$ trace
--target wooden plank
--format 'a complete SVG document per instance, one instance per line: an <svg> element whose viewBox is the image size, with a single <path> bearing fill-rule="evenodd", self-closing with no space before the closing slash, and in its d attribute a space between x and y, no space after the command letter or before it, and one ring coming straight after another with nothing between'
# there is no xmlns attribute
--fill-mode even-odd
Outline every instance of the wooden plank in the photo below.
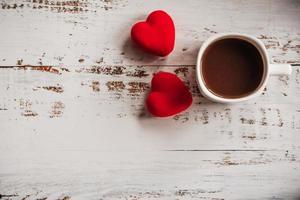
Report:
<svg viewBox="0 0 300 200"><path fill-rule="evenodd" d="M151 64L194 65L197 52L202 42L215 33L224 32L240 32L253 35L261 39L266 45L270 54L272 62L283 63L300 63L300 18L299 14L300 6L299 2L290 0L286 1L275 0L253 1L249 2L232 0L224 2L216 0L212 1L187 1L183 7L182 1L167 1L153 0L143 4L138 0L99 1L95 0L86 1L42 0L1 0L0 13L0 22L1 30L0 45L2 50L0 56L0 65L30 64L35 65L67 65L71 66L96 64L103 63L109 65L138 65ZM145 19L148 13L158 8L168 11L172 16L176 25L176 47L173 53L166 58L159 58L151 56L140 51L131 43L129 38L131 26L137 21Z"/></svg>
<svg viewBox="0 0 300 200"><path fill-rule="evenodd" d="M15 159L11 159L12 154L5 156L1 155L0 175L1 181L0 186L4 195L15 195L5 199L48 199L128 199L132 200L139 199L239 199L293 199L299 198L299 151L250 151L246 152L236 151L160 152L162 151L142 152L106 152L77 150L69 151L56 151L46 152L39 149L35 152L19 152L13 155Z"/></svg>
<svg viewBox="0 0 300 200"><path fill-rule="evenodd" d="M299 95L299 66L294 67L294 73L289 77L283 76L271 78L266 90L263 95L251 101L232 105L211 103L201 96L197 88L194 69L190 67L161 66L154 67L142 66L138 67L126 66L97 66L78 69L40 67L2 68L0 74L2 99L0 105L1 110L0 115L3 143L3 148L13 148L12 141L20 148L30 148L31 141L36 134L40 135L40 143L35 145L39 148L66 148L75 149L79 146L94 149L108 150L125 149L197 149L276 149L280 150L299 149L300 112ZM149 84L153 73L160 70L176 73L186 82L193 94L194 103L187 111L173 117L165 119L154 118L149 115L144 107L145 98L149 89ZM20 145L18 140L13 139L20 137L20 130L24 135L24 142ZM76 137L75 141L65 143L65 138ZM54 137L52 133L61 133ZM168 142L172 137L172 143ZM48 139L54 142L48 143ZM123 129L127 132L122 134Z"/></svg>

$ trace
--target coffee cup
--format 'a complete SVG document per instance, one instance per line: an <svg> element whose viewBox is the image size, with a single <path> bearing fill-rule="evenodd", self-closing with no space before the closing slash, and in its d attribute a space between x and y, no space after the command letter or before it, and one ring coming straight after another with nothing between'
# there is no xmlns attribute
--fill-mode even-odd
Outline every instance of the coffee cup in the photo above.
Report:
<svg viewBox="0 0 300 200"><path fill-rule="evenodd" d="M266 85L270 75L289 75L292 71L291 65L287 64L270 64L270 60L265 45L258 39L249 35L237 33L221 33L212 36L205 41L201 47L198 54L196 68L196 75L199 88L202 95L212 101L222 103L234 103L248 100L258 96L262 93Z"/></svg>

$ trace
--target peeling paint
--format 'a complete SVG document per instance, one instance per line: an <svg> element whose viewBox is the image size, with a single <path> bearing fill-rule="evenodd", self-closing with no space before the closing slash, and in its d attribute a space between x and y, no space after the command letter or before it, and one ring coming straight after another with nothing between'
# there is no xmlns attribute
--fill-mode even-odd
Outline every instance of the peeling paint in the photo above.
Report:
<svg viewBox="0 0 300 200"><path fill-rule="evenodd" d="M71 197L69 196L65 196L60 200L71 200Z"/></svg>
<svg viewBox="0 0 300 200"><path fill-rule="evenodd" d="M47 72L55 74L60 74L59 70L53 67L49 66L32 66L31 69L32 70L40 71L45 72Z"/></svg>
<svg viewBox="0 0 300 200"><path fill-rule="evenodd" d="M186 67L180 67L174 70L175 74L179 75L182 74L185 78L187 76L188 72L188 68Z"/></svg>
<svg viewBox="0 0 300 200"><path fill-rule="evenodd" d="M32 108L32 102L30 100L26 99L20 99L19 101L19 105L21 112L22 110L21 114L22 116L29 117L34 117L38 115L37 112L33 111Z"/></svg>
<svg viewBox="0 0 300 200"><path fill-rule="evenodd" d="M37 113L31 110L24 110L21 114L22 116L29 117L34 117L38 115Z"/></svg>
<svg viewBox="0 0 300 200"><path fill-rule="evenodd" d="M203 123L201 124L208 124L209 122L209 113L207 109L202 109L198 111L197 111L195 116L194 119L195 121L199 121Z"/></svg>
<svg viewBox="0 0 300 200"><path fill-rule="evenodd" d="M141 82L130 82L128 83L129 87L128 89L129 93L143 93L148 90L150 89L150 87L149 83Z"/></svg>
<svg viewBox="0 0 300 200"><path fill-rule="evenodd" d="M129 71L125 73L126 75L127 76L132 77L136 77L141 78L149 76L149 73L145 70L138 69L134 69L133 73L132 71Z"/></svg>
<svg viewBox="0 0 300 200"><path fill-rule="evenodd" d="M268 125L267 120L266 113L266 109L264 108L260 108L260 113L261 111L262 116L260 120L260 125L265 126L267 126Z"/></svg>
<svg viewBox="0 0 300 200"><path fill-rule="evenodd" d="M176 114L177 115L173 116L173 120L178 121L182 123L188 122L190 120L189 113L190 112L182 112L184 113Z"/></svg>
<svg viewBox="0 0 300 200"><path fill-rule="evenodd" d="M289 77L285 75L283 76L279 76L278 79L279 80L285 84L287 87L288 83Z"/></svg>
<svg viewBox="0 0 300 200"><path fill-rule="evenodd" d="M52 104L50 114L50 118L54 118L61 117L63 114L63 109L65 108L65 104L64 103L60 101L57 101Z"/></svg>
<svg viewBox="0 0 300 200"><path fill-rule="evenodd" d="M125 84L121 81L110 81L106 83L107 89L108 87L108 91L117 91L119 92L125 89Z"/></svg>
<svg viewBox="0 0 300 200"><path fill-rule="evenodd" d="M22 65L18 66L13 66L15 69L20 70L31 70L36 71L47 72L49 73L61 75L63 71L64 72L70 72L70 70L64 67L60 67L46 66L41 66L25 65Z"/></svg>
<svg viewBox="0 0 300 200"><path fill-rule="evenodd" d="M21 3L1 3L1 7L3 10L16 9L30 8L34 10L41 10L54 12L59 13L76 13L87 12L88 10L88 3L84 1L78 0L61 0L63 1L55 0L27 0Z"/></svg>
<svg viewBox="0 0 300 200"><path fill-rule="evenodd" d="M242 124L248 124L252 125L255 124L256 121L253 119L247 119L243 117L241 119L240 117L240 122L241 120Z"/></svg>
<svg viewBox="0 0 300 200"><path fill-rule="evenodd" d="M22 65L23 61L23 59L19 59L18 61L17 59L17 65Z"/></svg>
<svg viewBox="0 0 300 200"><path fill-rule="evenodd" d="M93 91L95 92L99 92L100 91L100 87L99 87L100 85L99 81L92 81L92 85L91 86Z"/></svg>
<svg viewBox="0 0 300 200"><path fill-rule="evenodd" d="M58 85L56 86L43 86L42 88L46 90L58 93L60 93L64 92L64 90L62 86Z"/></svg>
<svg viewBox="0 0 300 200"><path fill-rule="evenodd" d="M124 71L125 67L121 66L109 66L105 67L97 66L93 66L89 68L83 68L76 71L79 72L83 72L95 74L114 75L119 75L124 74Z"/></svg>

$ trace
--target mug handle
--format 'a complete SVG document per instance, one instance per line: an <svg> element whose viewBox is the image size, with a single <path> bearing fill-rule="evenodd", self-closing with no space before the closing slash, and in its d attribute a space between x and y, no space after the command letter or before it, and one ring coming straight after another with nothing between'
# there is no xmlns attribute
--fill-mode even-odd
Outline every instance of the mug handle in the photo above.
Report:
<svg viewBox="0 0 300 200"><path fill-rule="evenodd" d="M292 72L292 66L289 64L270 64L269 71L270 69L270 75L290 75Z"/></svg>

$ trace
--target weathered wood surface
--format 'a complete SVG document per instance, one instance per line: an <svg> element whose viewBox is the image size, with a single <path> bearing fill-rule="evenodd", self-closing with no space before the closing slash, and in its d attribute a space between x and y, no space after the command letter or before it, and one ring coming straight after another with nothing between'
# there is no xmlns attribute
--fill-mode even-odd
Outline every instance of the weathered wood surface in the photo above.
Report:
<svg viewBox="0 0 300 200"><path fill-rule="evenodd" d="M102 1L92 1L0 0L0 136L0 199L214 199L298 199L300 195L300 66L293 66L293 74L289 76L271 77L263 95L248 102L230 105L212 103L201 97L197 88L194 73L195 56L202 42L213 33L231 31L251 34L259 38L266 44L272 62L300 64L300 1L184 1L140 1L136 0ZM152 74L160 70L173 72L179 75L191 89L194 99L192 107L185 112L164 120L153 118L144 109L144 99L147 94ZM176 48L168 58L156 58L139 51L128 39L131 25L137 20L144 19L147 13L158 8L167 10L175 20L177 32Z"/></svg>

